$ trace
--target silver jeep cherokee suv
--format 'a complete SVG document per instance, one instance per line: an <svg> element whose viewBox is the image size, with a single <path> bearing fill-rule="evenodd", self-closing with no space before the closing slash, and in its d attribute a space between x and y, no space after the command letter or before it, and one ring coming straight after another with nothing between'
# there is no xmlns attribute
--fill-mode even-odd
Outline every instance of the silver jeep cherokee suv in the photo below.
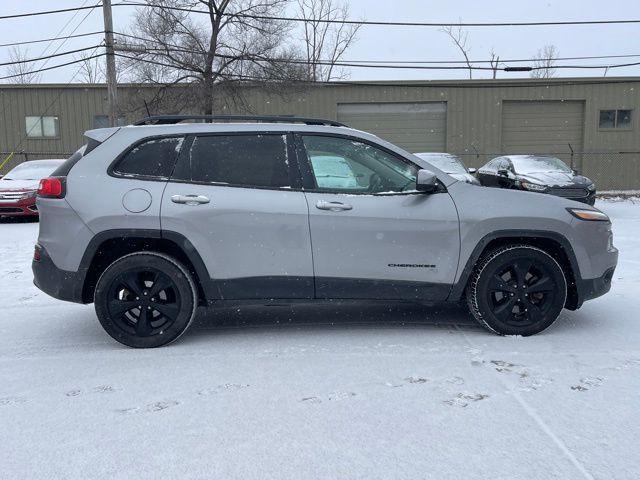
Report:
<svg viewBox="0 0 640 480"><path fill-rule="evenodd" d="M552 324L563 308L577 309L587 300L608 292L617 259L609 218L599 210L563 198L518 191L485 188L459 182L418 157L375 136L331 121L285 117L151 117L131 126L86 131L88 142L40 185L37 203L41 219L33 266L36 286L55 298L81 303L95 303L96 314L109 336L131 347L156 347L174 341L188 328L198 306L235 302L263 303L274 300L291 302L334 299L368 299L432 303L465 301L474 317L494 333L509 335L533 335ZM196 118L210 123L183 123Z"/></svg>

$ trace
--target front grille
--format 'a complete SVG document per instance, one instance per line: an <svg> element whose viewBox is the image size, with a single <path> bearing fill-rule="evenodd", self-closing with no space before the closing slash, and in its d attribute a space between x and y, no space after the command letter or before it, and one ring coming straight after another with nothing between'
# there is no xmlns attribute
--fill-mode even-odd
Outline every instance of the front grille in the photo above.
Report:
<svg viewBox="0 0 640 480"><path fill-rule="evenodd" d="M0 201L13 201L21 199L25 194L24 192L20 192L18 193L0 193Z"/></svg>
<svg viewBox="0 0 640 480"><path fill-rule="evenodd" d="M0 207L0 214L3 213L21 213L22 211L22 210L18 208L4 207Z"/></svg>
<svg viewBox="0 0 640 480"><path fill-rule="evenodd" d="M547 193L565 198L583 198L588 197L589 193L588 189L579 187L551 187L547 192Z"/></svg>

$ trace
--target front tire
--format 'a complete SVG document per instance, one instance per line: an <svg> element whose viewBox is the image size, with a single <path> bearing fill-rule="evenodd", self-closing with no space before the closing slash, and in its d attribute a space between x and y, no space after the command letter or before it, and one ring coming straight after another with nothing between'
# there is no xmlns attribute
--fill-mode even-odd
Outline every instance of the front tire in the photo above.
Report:
<svg viewBox="0 0 640 480"><path fill-rule="evenodd" d="M174 259L163 254L151 252L142 252L127 255L113 262L103 273L98 280L94 295L95 310L102 327L112 338L125 345L136 348L151 348L166 345L174 341L184 333L194 318L197 306L197 289L187 269Z"/></svg>
<svg viewBox="0 0 640 480"><path fill-rule="evenodd" d="M467 304L472 314L483 326L500 335L514 335L529 336L540 332L549 327L557 318L564 307L567 294L567 285L564 273L557 261L546 252L536 247L525 245L509 245L490 252L482 257L474 270L466 291Z"/></svg>

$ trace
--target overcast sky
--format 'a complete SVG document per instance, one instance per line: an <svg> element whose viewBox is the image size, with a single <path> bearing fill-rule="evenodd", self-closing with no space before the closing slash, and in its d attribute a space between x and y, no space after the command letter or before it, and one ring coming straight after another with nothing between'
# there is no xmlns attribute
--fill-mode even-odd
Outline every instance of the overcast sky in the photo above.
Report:
<svg viewBox="0 0 640 480"><path fill-rule="evenodd" d="M393 21L458 22L554 21L618 19L640 19L640 0L440 0L347 0L354 19ZM562 57L637 54L638 58L564 62L596 65L640 62L640 24L580 26L469 28L468 35L471 59L486 60L492 48L503 59L530 58L545 44L554 44ZM460 52L454 47L449 38L436 27L393 27L363 26L359 32L357 41L345 55L344 60L463 60ZM0 44L56 36L74 13L61 14L5 20L0 20ZM451 79L468 77L467 71L352 69L349 76L351 80L400 79ZM0 0L0 16L14 13L81 6L85 0L30 0ZM75 65L43 73L41 82L68 82L79 67ZM102 29L102 11L98 7L78 28L76 34ZM123 30L129 23L134 7L114 7L114 30ZM69 40L59 51L76 49L98 44L101 36L95 36ZM567 70L558 71L558 76L603 76L604 70ZM607 76L621 76L640 75L640 65L609 70ZM48 43L29 45L29 57L41 56ZM63 32L67 34L76 27L88 11L80 11ZM500 73L499 78L528 77L527 73ZM50 59L47 66L70 61L71 56ZM0 61L8 61L8 48L0 48ZM486 78L490 73L477 71L473 78ZM49 55L58 46L57 42L46 51ZM8 74L0 66L0 76ZM95 4L95 0L87 0L87 5Z"/></svg>

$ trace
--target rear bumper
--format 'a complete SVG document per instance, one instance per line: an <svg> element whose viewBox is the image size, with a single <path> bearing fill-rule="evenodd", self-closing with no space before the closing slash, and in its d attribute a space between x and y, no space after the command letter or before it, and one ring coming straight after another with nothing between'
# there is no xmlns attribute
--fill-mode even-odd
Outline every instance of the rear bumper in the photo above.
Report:
<svg viewBox="0 0 640 480"><path fill-rule="evenodd" d="M6 202L8 201L0 201L0 217L36 216L38 216L38 210L36 206L36 201L35 197L17 201Z"/></svg>
<svg viewBox="0 0 640 480"><path fill-rule="evenodd" d="M82 298L82 293L85 275L83 271L73 272L63 270L56 267L44 248L38 246L40 253L40 259L32 261L32 268L34 276L34 283L40 290L57 299L77 303L85 303Z"/></svg>

